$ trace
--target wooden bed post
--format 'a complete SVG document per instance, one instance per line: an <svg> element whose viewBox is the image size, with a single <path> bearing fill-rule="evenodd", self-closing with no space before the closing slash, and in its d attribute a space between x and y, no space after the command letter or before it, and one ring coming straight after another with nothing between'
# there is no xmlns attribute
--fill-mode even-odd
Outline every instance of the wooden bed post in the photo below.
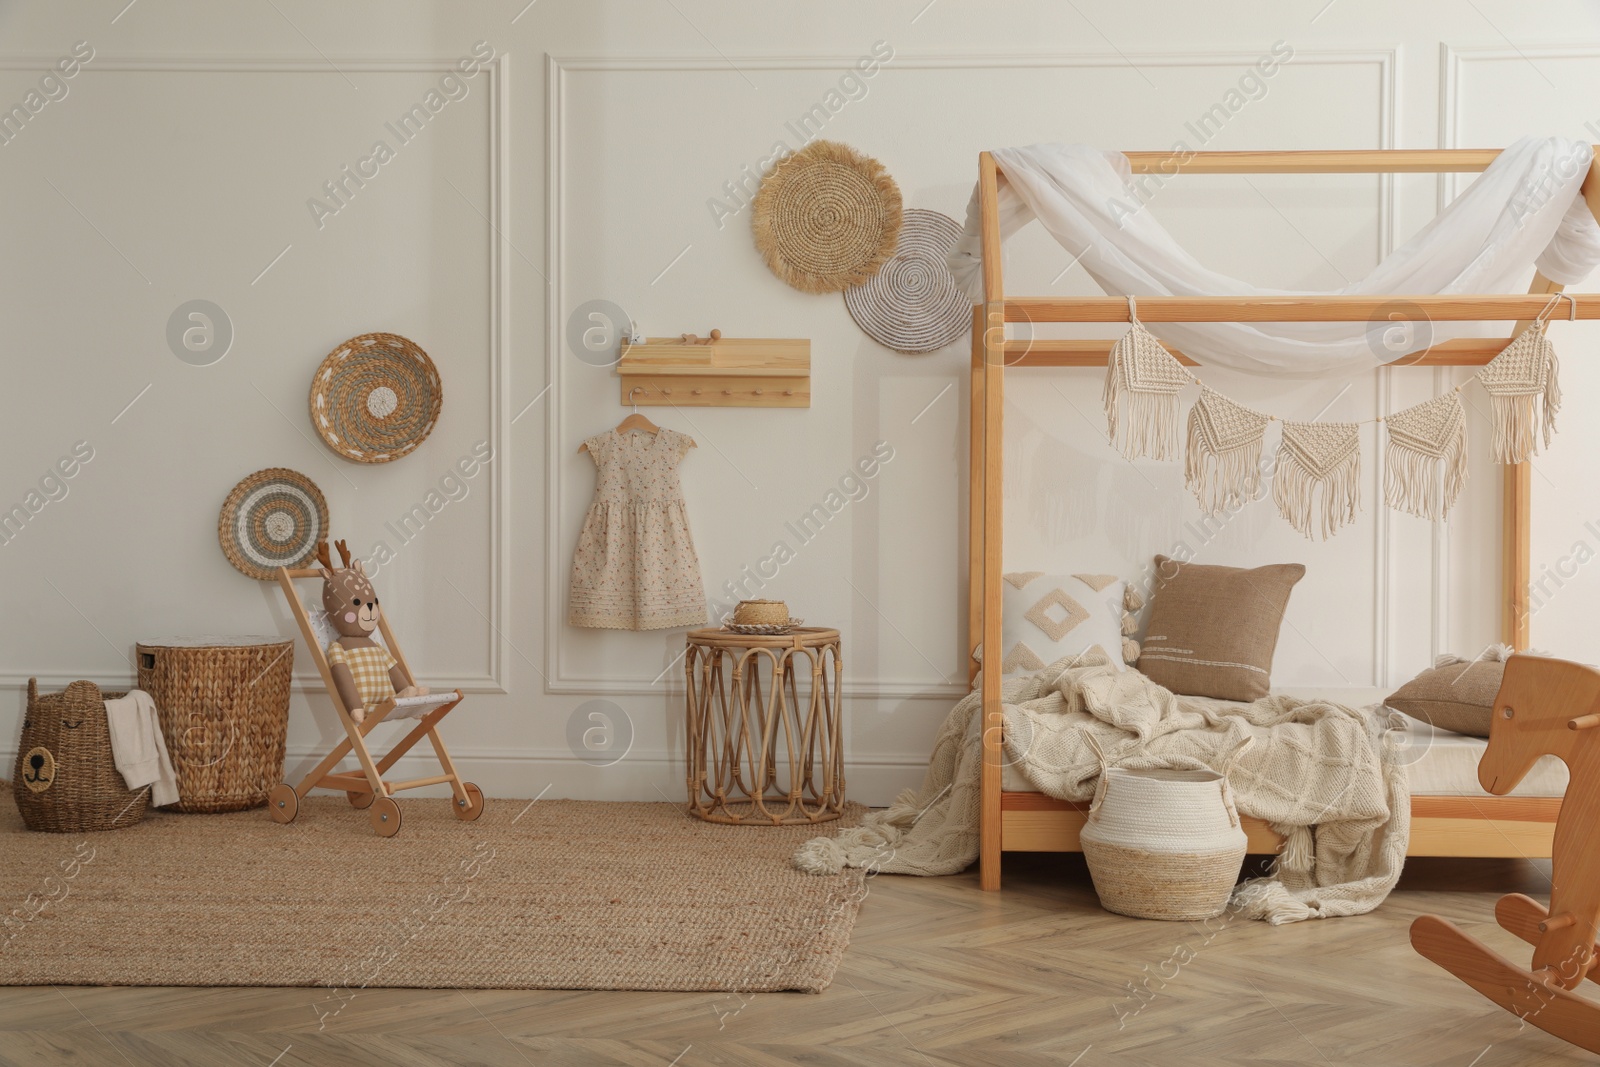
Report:
<svg viewBox="0 0 1600 1067"><path fill-rule="evenodd" d="M1517 650L1527 650L1531 641L1531 462L1505 465L1503 475L1502 534L1502 608L1501 641ZM1600 220L1600 183L1593 164L1579 189L1594 216ZM1529 293L1544 294L1560 292L1565 287L1536 272ZM1530 320L1518 321L1511 334L1513 338L1530 325ZM1600 146L1595 146L1596 156L1600 159Z"/></svg>
<svg viewBox="0 0 1600 1067"><path fill-rule="evenodd" d="M1531 540L1531 467L1529 461L1504 465L1502 516L1502 585L1503 591L1501 641L1519 651L1528 649L1530 640L1529 603Z"/></svg>
<svg viewBox="0 0 1600 1067"><path fill-rule="evenodd" d="M982 237L983 310L983 516L983 588L982 636L986 668L982 672L982 739L980 849L980 880L983 890L1000 889L1002 848L1001 775L1003 716L1000 701L1004 654L1001 638L1003 533L1003 438L1002 434L1005 331L1005 316L997 197L999 177L994 158L985 151L979 161Z"/></svg>
<svg viewBox="0 0 1600 1067"><path fill-rule="evenodd" d="M1502 531L1502 574L1501 641L1516 650L1526 650L1530 645L1531 521L1531 462L1503 465ZM1563 285L1553 282L1536 272L1529 288L1529 293L1548 294L1563 291ZM1531 324L1530 320L1516 322L1510 336L1514 338Z"/></svg>
<svg viewBox="0 0 1600 1067"><path fill-rule="evenodd" d="M969 412L969 488L968 613L966 640L968 682L969 688L980 667L975 653L982 641L984 513L983 471L985 410L983 405L985 316L983 304L974 304L971 332L971 352Z"/></svg>

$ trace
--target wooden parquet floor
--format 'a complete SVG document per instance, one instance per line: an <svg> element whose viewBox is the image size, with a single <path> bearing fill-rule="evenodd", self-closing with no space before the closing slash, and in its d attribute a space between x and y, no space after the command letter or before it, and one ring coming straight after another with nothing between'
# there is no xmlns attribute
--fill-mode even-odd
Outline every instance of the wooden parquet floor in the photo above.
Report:
<svg viewBox="0 0 1600 1067"><path fill-rule="evenodd" d="M1528 951L1492 924L1493 901L1504 892L1548 893L1548 865L1500 860L1413 860L1400 888L1377 914L1273 928L1257 923L1172 924L1121 919L1099 909L1080 856L1008 857L1004 893L981 894L974 873L943 879L882 877L873 881L838 979L824 994L731 995L612 992L370 990L342 1003L308 989L0 988L0 1064L128 1067L492 1065L496 1067L667 1067L809 1065L816 1067L1014 1067L1352 1065L1363 1067L1554 1067L1593 1059L1504 1013L1410 950L1409 921L1426 910L1449 916L1520 961Z"/></svg>

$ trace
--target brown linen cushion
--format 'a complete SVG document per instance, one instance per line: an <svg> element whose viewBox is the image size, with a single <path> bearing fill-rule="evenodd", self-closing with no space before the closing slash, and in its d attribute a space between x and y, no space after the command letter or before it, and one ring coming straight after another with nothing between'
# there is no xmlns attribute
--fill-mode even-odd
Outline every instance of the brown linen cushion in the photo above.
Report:
<svg viewBox="0 0 1600 1067"><path fill-rule="evenodd" d="M1505 665L1502 659L1483 657L1469 662L1451 655L1439 656L1434 667L1425 670L1386 699L1385 704L1417 720L1431 724L1434 728L1486 739L1489 735L1494 701L1500 687Z"/></svg>
<svg viewBox="0 0 1600 1067"><path fill-rule="evenodd" d="M1279 564L1250 569L1184 563L1157 554L1150 620L1136 669L1173 693L1251 702L1270 693L1271 667L1282 621L1293 586L1305 575L1301 564Z"/></svg>

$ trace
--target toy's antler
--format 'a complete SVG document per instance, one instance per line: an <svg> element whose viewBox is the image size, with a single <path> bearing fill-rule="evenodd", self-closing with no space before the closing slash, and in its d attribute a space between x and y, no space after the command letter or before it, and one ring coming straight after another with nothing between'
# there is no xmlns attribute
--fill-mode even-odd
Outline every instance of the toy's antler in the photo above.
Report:
<svg viewBox="0 0 1600 1067"><path fill-rule="evenodd" d="M347 569L351 566L352 556L344 540L339 540L335 544L341 558L343 567Z"/></svg>
<svg viewBox="0 0 1600 1067"><path fill-rule="evenodd" d="M328 544L326 540L322 540L317 543L316 550L316 557L318 562L325 568L331 571L332 567Z"/></svg>

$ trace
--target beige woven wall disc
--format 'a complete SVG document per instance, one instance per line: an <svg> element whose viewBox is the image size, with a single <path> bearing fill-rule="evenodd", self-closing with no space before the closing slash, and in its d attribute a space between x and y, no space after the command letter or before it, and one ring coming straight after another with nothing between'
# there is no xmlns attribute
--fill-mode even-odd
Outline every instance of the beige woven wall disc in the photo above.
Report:
<svg viewBox="0 0 1600 1067"><path fill-rule="evenodd" d="M893 253L901 225L901 193L893 179L877 161L842 143L818 140L780 162L764 179L755 199L752 220L755 242L771 270L792 287L815 293L838 292L871 278Z"/></svg>
<svg viewBox="0 0 1600 1067"><path fill-rule="evenodd" d="M433 362L419 346L404 337L388 333L371 333L347 340L326 357L314 375L309 401L313 426L328 445L345 458L364 463L387 463L411 452L429 436L437 422L442 405L442 383Z"/></svg>

